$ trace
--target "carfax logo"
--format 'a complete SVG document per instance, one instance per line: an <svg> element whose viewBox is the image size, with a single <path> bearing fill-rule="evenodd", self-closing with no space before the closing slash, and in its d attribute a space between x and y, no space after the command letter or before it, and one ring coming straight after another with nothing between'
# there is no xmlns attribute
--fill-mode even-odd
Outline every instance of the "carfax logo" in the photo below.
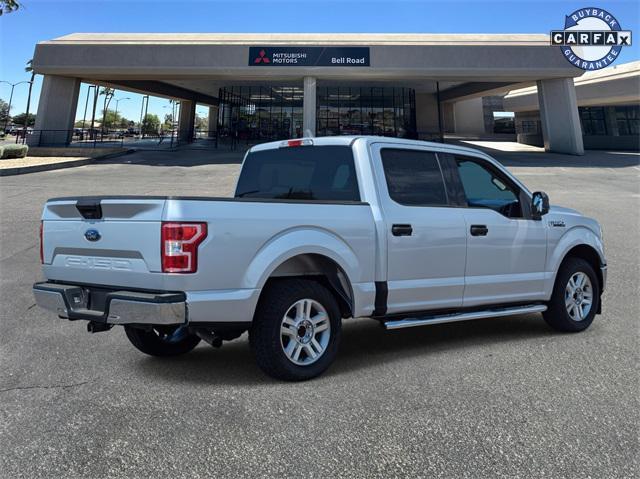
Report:
<svg viewBox="0 0 640 479"><path fill-rule="evenodd" d="M566 16L564 30L552 30L550 41L552 46L560 46L563 54L568 61L577 67L586 70L596 70L604 68L611 64L618 56L623 46L631 46L631 31L622 29L616 18L610 13L603 9L590 7L577 10Z"/></svg>

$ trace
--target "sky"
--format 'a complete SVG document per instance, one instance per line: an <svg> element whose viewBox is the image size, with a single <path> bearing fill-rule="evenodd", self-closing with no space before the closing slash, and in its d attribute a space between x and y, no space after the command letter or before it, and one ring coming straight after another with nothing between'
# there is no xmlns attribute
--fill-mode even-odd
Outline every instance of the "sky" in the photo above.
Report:
<svg viewBox="0 0 640 479"><path fill-rule="evenodd" d="M564 27L564 16L579 8L592 6L607 10L616 17L624 29L634 32L633 46L623 48L616 64L640 60L640 25L640 2L623 0L607 1L583 0L493 1L339 0L309 1L267 0L260 1L172 0L20 0L23 6L19 11L0 16L0 79L14 83L30 79L23 66L33 56L34 46L38 42L77 32L169 32L334 33L544 33ZM126 118L135 119L140 117L141 95L118 91L114 98L130 98L119 103L119 110ZM11 114L25 112L28 84L15 86ZM151 98L148 111L162 117L170 110L167 99ZM41 84L39 75L33 88L32 113L36 110ZM87 85L83 85L80 95L77 118L82 118ZM0 98L8 101L11 87L0 82ZM207 116L207 109L198 106L197 114Z"/></svg>

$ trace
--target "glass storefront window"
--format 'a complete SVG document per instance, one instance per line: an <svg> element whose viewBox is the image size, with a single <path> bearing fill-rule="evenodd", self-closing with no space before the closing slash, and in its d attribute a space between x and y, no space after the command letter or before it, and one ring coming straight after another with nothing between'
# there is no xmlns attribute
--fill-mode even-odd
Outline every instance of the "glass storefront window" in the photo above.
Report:
<svg viewBox="0 0 640 479"><path fill-rule="evenodd" d="M344 135L375 135L416 138L415 120L415 95L414 90L405 88L381 87L318 87L317 92L317 136Z"/></svg>
<svg viewBox="0 0 640 479"><path fill-rule="evenodd" d="M255 141L265 141L276 139L302 137L302 123L303 89L298 87L234 86L220 89L219 94L220 103L219 108L219 113L218 135L223 138L228 137L238 140Z"/></svg>
<svg viewBox="0 0 640 479"><path fill-rule="evenodd" d="M640 135L640 106L636 105L630 105L628 106L616 106L615 109L616 119L618 130L618 134L622 136L633 135Z"/></svg>
<svg viewBox="0 0 640 479"><path fill-rule="evenodd" d="M316 136L345 135L357 135L364 134L412 138L416 138L415 105L415 91L407 88L379 87L366 87L321 87L317 88L316 123ZM218 136L255 142L299 137L303 137L303 88L295 86L233 86L220 89L219 96L220 101L218 121Z"/></svg>
<svg viewBox="0 0 640 479"><path fill-rule="evenodd" d="M606 135L607 131L605 119L605 112L603 107L579 107L579 113L582 125L583 135Z"/></svg>

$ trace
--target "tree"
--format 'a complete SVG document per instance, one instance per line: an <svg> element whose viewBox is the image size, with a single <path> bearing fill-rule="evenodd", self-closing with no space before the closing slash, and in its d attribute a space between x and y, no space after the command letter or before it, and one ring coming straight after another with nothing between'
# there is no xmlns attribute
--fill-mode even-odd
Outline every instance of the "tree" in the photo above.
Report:
<svg viewBox="0 0 640 479"><path fill-rule="evenodd" d="M14 124L18 125L25 126L25 119L27 118L27 114L25 113L20 113L22 114L15 115L12 117L13 121ZM36 116L33 114L28 114L28 121L26 125L27 127L31 127L35 125L35 120Z"/></svg>
<svg viewBox="0 0 640 479"><path fill-rule="evenodd" d="M25 68L25 72L30 73L31 77L29 85L28 96L26 108L26 114L27 118L30 114L29 112L30 110L31 98L32 94L32 90L35 78L35 73L33 69L33 60L31 59L27 61ZM25 125L24 128L26 129L29 125Z"/></svg>
<svg viewBox="0 0 640 479"><path fill-rule="evenodd" d="M0 17L4 14L10 13L18 9L21 5L17 0L0 0Z"/></svg>
<svg viewBox="0 0 640 479"><path fill-rule="evenodd" d="M112 110L103 111L103 126L107 129L120 127L123 117L119 114Z"/></svg>
<svg viewBox="0 0 640 479"><path fill-rule="evenodd" d="M109 129L115 128L124 129L129 127L132 122L124 117L119 113L112 110L103 111L104 128Z"/></svg>
<svg viewBox="0 0 640 479"><path fill-rule="evenodd" d="M164 118L163 129L166 131L171 131L173 127L173 115L171 114L165 114Z"/></svg>
<svg viewBox="0 0 640 479"><path fill-rule="evenodd" d="M8 121L9 117L9 107L8 103L1 99L0 100L0 123L3 125Z"/></svg>
<svg viewBox="0 0 640 479"><path fill-rule="evenodd" d="M195 129L198 130L207 130L208 126L208 118L206 117L200 117L200 116L196 114L195 119Z"/></svg>
<svg viewBox="0 0 640 479"><path fill-rule="evenodd" d="M106 114L108 111L109 104L115 93L115 89L106 87L103 87L100 91L99 95L104 95L103 119L101 128L103 131L105 126L106 120Z"/></svg>
<svg viewBox="0 0 640 479"><path fill-rule="evenodd" d="M160 120L158 116L154 114L148 114L143 118L142 129L143 134L157 134L159 130L160 126Z"/></svg>
<svg viewBox="0 0 640 479"><path fill-rule="evenodd" d="M126 129L132 127L134 124L134 122L127 119L121 116L117 125L120 129Z"/></svg>

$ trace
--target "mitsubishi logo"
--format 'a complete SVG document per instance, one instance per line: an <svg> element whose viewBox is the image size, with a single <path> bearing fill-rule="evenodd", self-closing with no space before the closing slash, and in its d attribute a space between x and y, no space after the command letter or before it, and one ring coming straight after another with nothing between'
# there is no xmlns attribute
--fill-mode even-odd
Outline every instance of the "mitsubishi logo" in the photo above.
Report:
<svg viewBox="0 0 640 479"><path fill-rule="evenodd" d="M266 56L266 52L263 48L259 53L259 55L254 61L255 64L263 63L267 64L271 62L269 58Z"/></svg>

